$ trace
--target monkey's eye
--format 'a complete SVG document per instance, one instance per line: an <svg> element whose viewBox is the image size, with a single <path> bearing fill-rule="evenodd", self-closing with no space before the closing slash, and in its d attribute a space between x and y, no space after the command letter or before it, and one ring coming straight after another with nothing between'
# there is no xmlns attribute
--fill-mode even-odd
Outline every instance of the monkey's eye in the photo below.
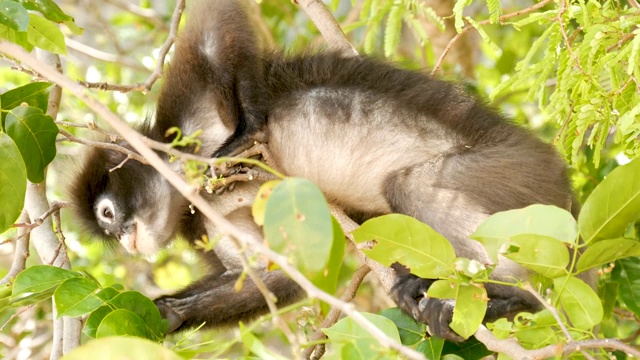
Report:
<svg viewBox="0 0 640 360"><path fill-rule="evenodd" d="M96 208L96 214L99 220L106 223L111 224L115 221L115 212L113 204L111 200L107 199L101 199Z"/></svg>

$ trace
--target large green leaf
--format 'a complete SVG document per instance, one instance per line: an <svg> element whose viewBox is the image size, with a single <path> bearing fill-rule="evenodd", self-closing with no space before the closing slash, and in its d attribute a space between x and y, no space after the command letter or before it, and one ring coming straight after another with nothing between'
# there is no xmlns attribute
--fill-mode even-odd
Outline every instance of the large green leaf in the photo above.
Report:
<svg viewBox="0 0 640 360"><path fill-rule="evenodd" d="M425 337L426 333L426 325L423 323L418 323L410 316L403 311L396 307L383 310L380 314L392 320L398 329L400 338L403 345L413 345Z"/></svg>
<svg viewBox="0 0 640 360"><path fill-rule="evenodd" d="M342 319L332 326L322 330L329 338L333 347L333 352L339 354L349 354L347 358L352 359L363 359L363 360L380 358L381 353L383 354L389 350L380 345L379 341L357 323L350 316ZM384 333L396 341L400 342L400 338L396 327L392 321L384 316L367 313L362 313L362 315ZM345 356L337 357L338 358L345 358Z"/></svg>
<svg viewBox="0 0 640 360"><path fill-rule="evenodd" d="M470 238L481 242L487 250L488 254L493 261L497 262L499 250L512 236L526 234L539 235L554 238L567 243L574 243L578 235L577 225L575 220L571 214L565 210L551 205L538 205L529 206L525 208L500 212L492 215L479 226L474 233L470 235Z"/></svg>
<svg viewBox="0 0 640 360"><path fill-rule="evenodd" d="M0 95L1 105L2 103L2 109L6 110L10 110L24 104L41 109L45 114L48 106L49 91L51 84L47 82L34 82L10 90ZM3 128L4 126L4 120L6 116L5 112L1 113Z"/></svg>
<svg viewBox="0 0 640 360"><path fill-rule="evenodd" d="M577 265L577 271L581 272L594 267L613 262L622 258L634 256L640 256L640 242L636 240L620 239L609 239L607 240L602 240L590 245L580 256Z"/></svg>
<svg viewBox="0 0 640 360"><path fill-rule="evenodd" d="M132 336L144 338L152 340L158 340L149 331L144 321L134 312L124 309L117 309L107 314L100 323L96 332L96 338L101 338L111 336Z"/></svg>
<svg viewBox="0 0 640 360"><path fill-rule="evenodd" d="M368 220L352 233L357 243L373 240L377 243L371 250L364 250L369 257L387 266L397 262L409 267L412 273L418 276L426 278L434 278L445 277L453 273L453 265L457 255L448 240L427 225L409 216L398 214L391 214Z"/></svg>
<svg viewBox="0 0 640 360"><path fill-rule="evenodd" d="M99 288L98 284L88 279L82 278L71 278L61 283L53 294L58 317L63 316L70 316L77 317L91 312L97 309L105 303L95 295Z"/></svg>
<svg viewBox="0 0 640 360"><path fill-rule="evenodd" d="M473 335L478 328L485 316L487 306L488 298L484 287L471 285L467 284L453 283L447 280L440 280L433 283L427 292L428 297L444 299L454 299L455 303L452 321L450 327L458 334L466 339Z"/></svg>
<svg viewBox="0 0 640 360"><path fill-rule="evenodd" d="M30 181L36 183L43 181L46 167L55 157L56 153L56 137L58 133L58 129L51 117L43 114L42 110L34 107L24 106L20 106L10 111L5 120L6 133L12 138L18 147L27 167L27 176Z"/></svg>
<svg viewBox="0 0 640 360"><path fill-rule="evenodd" d="M183 358L177 355L170 350L157 343L145 339L129 337L109 337L90 341L64 355L64 360L111 360L115 359L126 360L151 359L174 360L183 360Z"/></svg>
<svg viewBox="0 0 640 360"><path fill-rule="evenodd" d="M418 344L416 350L425 355L427 359L434 360L439 360L442 354L444 343L444 339L434 337L430 337Z"/></svg>
<svg viewBox="0 0 640 360"><path fill-rule="evenodd" d="M339 271L343 261L345 242L345 236L338 222L332 217L333 237L331 250L328 262L327 261L326 271L321 272L310 278L311 281L317 286L324 291L331 294L334 293L337 288L338 284Z"/></svg>
<svg viewBox="0 0 640 360"><path fill-rule="evenodd" d="M30 20L27 32L28 40L38 48L58 54L66 54L66 45L64 40L64 36L56 24L42 17L30 13Z"/></svg>
<svg viewBox="0 0 640 360"><path fill-rule="evenodd" d="M18 31L26 31L29 23L29 15L26 9L19 4L15 2L11 1L0 1L0 24L1 24L13 30Z"/></svg>
<svg viewBox="0 0 640 360"><path fill-rule="evenodd" d="M52 0L20 0L20 1L26 9L31 10L38 11L44 15L46 19L56 22L65 22L73 20L72 17L64 13L56 3Z"/></svg>
<svg viewBox="0 0 640 360"><path fill-rule="evenodd" d="M0 233L6 231L18 218L23 208L27 181L27 173L24 162L21 156L18 148L11 138L7 134L0 132L0 199L2 199L0 205Z"/></svg>
<svg viewBox="0 0 640 360"><path fill-rule="evenodd" d="M588 243L595 240L616 238L622 235L629 224L640 217L640 157L628 163L613 170L594 190L584 204L578 219L580 233L584 241Z"/></svg>
<svg viewBox="0 0 640 360"><path fill-rule="evenodd" d="M164 330L162 323L162 318L158 309L152 301L138 292L134 291L125 291L111 299L108 303L119 309L126 309L136 314L143 322L147 328L149 335L155 336L155 339L162 339ZM100 332L98 328L98 333Z"/></svg>
<svg viewBox="0 0 640 360"><path fill-rule="evenodd" d="M328 206L321 191L310 181L300 178L287 178L276 186L267 201L264 228L265 238L271 248L288 256L295 265L308 276L323 272L327 265L332 247L333 232L332 221Z"/></svg>
<svg viewBox="0 0 640 360"><path fill-rule="evenodd" d="M82 276L79 273L48 265L35 265L24 270L17 275L13 285L12 296L14 298L27 293L35 293L44 291L56 287L67 279L73 278Z"/></svg>
<svg viewBox="0 0 640 360"><path fill-rule="evenodd" d="M600 323L603 318L603 308L600 299L591 287L581 280L575 277L565 277L563 278L555 278L554 283L555 293L560 292L559 299L560 304L568 316L572 324L576 327L583 330L589 330Z"/></svg>
<svg viewBox="0 0 640 360"><path fill-rule="evenodd" d="M565 244L554 238L540 235L527 234L511 236L508 249L504 256L516 262L529 269L533 270L546 277L553 278L567 275L567 268L570 259L569 252Z"/></svg>
<svg viewBox="0 0 640 360"><path fill-rule="evenodd" d="M17 44L21 46L26 50L29 51L33 50L34 46L28 41L27 32L19 32L1 24L0 25L0 39L5 39L9 41Z"/></svg>
<svg viewBox="0 0 640 360"><path fill-rule="evenodd" d="M638 316L640 316L640 257L634 257L632 258L626 258L617 261L612 273L612 280L617 282L619 284L618 293L625 305Z"/></svg>

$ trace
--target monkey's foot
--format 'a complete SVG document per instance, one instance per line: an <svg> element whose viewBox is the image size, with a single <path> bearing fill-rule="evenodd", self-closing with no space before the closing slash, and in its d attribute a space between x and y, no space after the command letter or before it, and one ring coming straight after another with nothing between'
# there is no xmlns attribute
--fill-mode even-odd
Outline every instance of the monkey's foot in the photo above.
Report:
<svg viewBox="0 0 640 360"><path fill-rule="evenodd" d="M154 302L159 311L161 316L169 322L169 326L167 332L167 334L173 333L181 327L184 323L184 319L182 315L178 313L172 305L173 299L169 297L162 297L154 300Z"/></svg>
<svg viewBox="0 0 640 360"><path fill-rule="evenodd" d="M408 270L398 263L392 265L397 274L397 280L391 291L390 295L401 310L410 315L417 321L427 324L429 333L434 336L458 343L465 340L453 331L449 326L453 316L454 300L448 299L439 299L426 297L426 292L435 280L421 278L409 273Z"/></svg>

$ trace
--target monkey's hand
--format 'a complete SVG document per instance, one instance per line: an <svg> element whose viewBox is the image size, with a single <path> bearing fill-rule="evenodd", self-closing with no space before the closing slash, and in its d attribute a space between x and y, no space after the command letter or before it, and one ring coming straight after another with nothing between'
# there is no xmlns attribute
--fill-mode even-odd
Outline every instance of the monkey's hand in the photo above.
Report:
<svg viewBox="0 0 640 360"><path fill-rule="evenodd" d="M176 311L174 306L172 306L172 302L177 299L165 296L154 300L154 302L159 311L162 318L167 319L169 323L167 334L173 333L181 327L185 321L184 317L180 313Z"/></svg>

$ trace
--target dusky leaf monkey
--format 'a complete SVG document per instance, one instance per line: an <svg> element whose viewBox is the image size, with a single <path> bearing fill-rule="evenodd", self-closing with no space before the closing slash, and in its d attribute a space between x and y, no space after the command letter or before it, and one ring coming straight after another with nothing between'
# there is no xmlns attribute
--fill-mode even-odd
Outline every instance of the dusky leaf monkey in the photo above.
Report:
<svg viewBox="0 0 640 360"><path fill-rule="evenodd" d="M459 256L491 263L482 245L467 237L492 213L540 203L576 210L566 166L554 148L522 128L509 122L455 85L416 71L405 70L366 56L352 57L329 51L290 55L261 49L252 30L244 0L211 0L198 2L190 12L187 25L177 40L175 55L168 68L157 105L154 123L141 132L149 138L166 141L164 131L176 125L189 134L201 128L202 155L233 155L254 139L266 140L274 165L290 176L306 177L317 184L329 200L360 221L386 213L403 213L419 219L447 237ZM206 223L200 214L190 215L187 201L151 168L131 160L110 173L124 156L101 149L93 149L71 188L79 214L92 234L117 239L131 253L149 254L166 245L178 232L192 242L204 235ZM229 241L222 241L213 252L202 254L212 269L202 278L178 293L155 300L163 315L170 320L171 332L205 323L210 326L232 324L268 311L264 299L249 279L240 293L232 287L242 269ZM462 339L449 328L453 309L451 301L423 298L433 279L421 279L397 264L398 281L390 293L398 306L417 320L428 323L431 334L457 341ZM514 287L487 284L489 300L486 320L539 309L539 303L529 294ZM248 207L259 183L242 183L233 192L209 198L213 205L250 231L260 232L251 219ZM282 305L301 298L302 290L281 273L260 271L260 275ZM491 277L509 282L530 277L529 271L503 257Z"/></svg>

